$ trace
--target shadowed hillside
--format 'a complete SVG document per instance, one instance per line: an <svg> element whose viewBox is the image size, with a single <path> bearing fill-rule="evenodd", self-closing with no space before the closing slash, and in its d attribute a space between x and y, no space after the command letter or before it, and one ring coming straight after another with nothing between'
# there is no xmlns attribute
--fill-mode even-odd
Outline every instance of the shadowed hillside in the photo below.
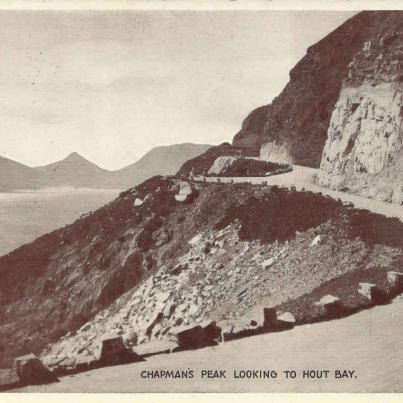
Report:
<svg viewBox="0 0 403 403"><path fill-rule="evenodd" d="M186 202L176 200L181 180L155 177L124 193L113 202L71 225L46 235L0 259L0 303L4 307L0 315L0 336L6 347L2 354L4 366L14 356L22 353L27 349L38 352L50 342L55 342L69 331L71 336L98 312L112 304L114 308L103 315L93 336L97 340L113 328L114 319L124 335L136 330L140 341L162 337L165 333L147 333L147 322L157 315L158 303L144 302L143 320L127 322L118 316L135 292L144 293L141 287L146 281L156 281L152 299L164 295L185 275L177 287L185 287L178 294L172 293L169 298L177 306L188 297L192 311L178 312L160 326L174 327L181 323L191 323L196 317L202 319L235 317L264 302L275 305L303 295L323 283L344 273L380 264L387 267L402 253L403 223L375 215L351 209L334 200L310 192L291 192L282 188L245 185L218 185L192 184L193 197ZM316 247L308 247L318 233L324 240ZM188 295L187 287L201 287L197 293ZM243 289L247 289L239 301L236 296ZM270 282L260 281L267 276ZM127 292L122 300L115 300ZM224 280L231 274L231 281Z"/></svg>

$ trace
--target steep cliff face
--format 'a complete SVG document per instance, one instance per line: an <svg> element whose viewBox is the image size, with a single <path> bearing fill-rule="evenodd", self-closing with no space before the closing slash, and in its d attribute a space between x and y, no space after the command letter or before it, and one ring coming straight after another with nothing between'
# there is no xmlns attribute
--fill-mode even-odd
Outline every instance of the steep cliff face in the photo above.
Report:
<svg viewBox="0 0 403 403"><path fill-rule="evenodd" d="M309 48L306 55L290 72L290 80L282 92L270 105L256 109L246 118L240 131L234 138L233 142L234 146L241 147L260 152L262 158L279 162L292 162L303 165L316 167L320 165L322 151L327 138L327 131L332 113L339 96L343 79L348 78L349 65L365 43L383 33L388 27L398 25L403 18L403 12L374 11L360 13L349 20L322 40Z"/></svg>
<svg viewBox="0 0 403 403"><path fill-rule="evenodd" d="M403 133L402 129L403 107L403 21L395 20L384 32L367 41L349 66L348 77L344 80L342 89L331 118L327 140L324 148L320 167L321 171L318 180L320 184L333 188L340 189L344 188L371 198L385 201L398 202L403 201Z"/></svg>

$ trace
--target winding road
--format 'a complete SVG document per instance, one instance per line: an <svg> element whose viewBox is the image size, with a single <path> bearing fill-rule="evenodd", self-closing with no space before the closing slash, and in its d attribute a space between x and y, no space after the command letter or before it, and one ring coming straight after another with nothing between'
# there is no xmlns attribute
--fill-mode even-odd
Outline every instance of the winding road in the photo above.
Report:
<svg viewBox="0 0 403 403"><path fill-rule="evenodd" d="M328 189L315 184L314 180L320 170L317 169L294 165L293 171L283 174L265 177L210 177L196 176L192 179L197 182L201 181L211 183L217 182L226 183L250 183L261 186L262 182L267 182L267 186L271 186L275 185L288 187L295 186L296 190L302 190L302 188L308 191L317 192L345 202L350 202L354 204L355 208L366 209L378 214L381 214L390 217L395 217L403 221L403 207L398 204L383 202L356 195L349 193Z"/></svg>

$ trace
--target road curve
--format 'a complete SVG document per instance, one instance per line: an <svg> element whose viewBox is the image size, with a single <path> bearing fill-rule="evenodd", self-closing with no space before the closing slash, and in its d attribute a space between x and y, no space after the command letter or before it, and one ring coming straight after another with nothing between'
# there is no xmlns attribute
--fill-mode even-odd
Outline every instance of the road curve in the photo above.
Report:
<svg viewBox="0 0 403 403"><path fill-rule="evenodd" d="M209 183L219 182L224 183L250 183L261 186L262 182L267 182L267 186L271 186L275 185L287 187L295 186L296 190L302 190L303 188L308 191L317 192L345 202L352 202L356 208L369 210L375 213L384 215L390 217L395 217L403 221L403 207L398 204L379 201L349 193L328 189L315 184L314 180L319 170L317 169L294 165L292 171L287 173L266 177L208 177L196 176L192 179L198 182L203 181Z"/></svg>

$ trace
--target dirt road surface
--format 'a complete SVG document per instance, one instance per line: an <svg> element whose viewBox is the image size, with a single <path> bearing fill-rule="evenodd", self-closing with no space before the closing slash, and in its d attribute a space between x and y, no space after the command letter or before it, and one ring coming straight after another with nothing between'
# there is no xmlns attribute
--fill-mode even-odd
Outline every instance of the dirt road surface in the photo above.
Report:
<svg viewBox="0 0 403 403"><path fill-rule="evenodd" d="M403 207L398 204L388 203L370 199L356 195L344 192L336 191L319 186L314 183L314 179L318 173L318 169L311 168L294 165L293 171L288 173L266 177L222 177L218 179L223 183L241 183L250 182L253 184L262 184L263 180L267 182L267 186L271 186L275 185L288 187L295 186L297 191L303 188L309 191L318 192L336 199L340 199L346 202L352 202L356 208L367 209L375 213L382 214L389 217L396 217L403 221ZM217 177L205 177L206 182L217 182ZM198 181L203 180L203 177L195 177L194 180Z"/></svg>
<svg viewBox="0 0 403 403"><path fill-rule="evenodd" d="M403 311L403 299L399 296L392 304L373 308L344 319L297 327L289 331L256 336L226 343L213 347L150 357L144 362L100 369L62 378L60 383L43 386L33 386L20 389L21 392L403 392L403 339L402 335ZM194 379L160 379L142 378L142 371L173 370L184 370L193 369ZM240 375L242 370L274 370L278 374L276 379L234 379L234 369ZM226 379L208 379L201 377L201 369L210 370L225 370ZM319 379L303 378L303 370L318 371L328 371L328 377ZM283 370L296 370L296 379L285 379ZM335 371L355 371L345 373L349 377L335 378Z"/></svg>

